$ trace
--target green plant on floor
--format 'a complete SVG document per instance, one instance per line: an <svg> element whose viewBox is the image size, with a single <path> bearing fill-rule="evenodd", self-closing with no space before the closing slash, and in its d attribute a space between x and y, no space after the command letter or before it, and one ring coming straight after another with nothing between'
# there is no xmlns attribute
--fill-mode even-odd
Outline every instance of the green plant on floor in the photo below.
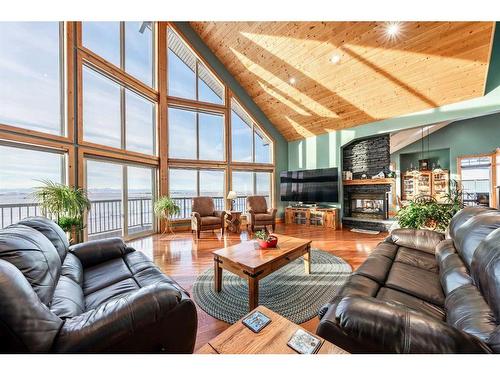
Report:
<svg viewBox="0 0 500 375"><path fill-rule="evenodd" d="M173 216L180 213L180 208L173 199L167 196L162 196L155 202L154 209L155 215L160 219L165 221L165 227L164 234L168 229L172 233L171 224L171 220Z"/></svg>
<svg viewBox="0 0 500 375"><path fill-rule="evenodd" d="M457 181L452 180L450 184L450 191L445 197L447 202L443 203L438 203L433 199L423 199L419 197L412 201L406 206L400 209L397 214L398 222L401 228L430 229L440 231L445 231L452 217L463 207L462 194L462 189Z"/></svg>
<svg viewBox="0 0 500 375"><path fill-rule="evenodd" d="M73 187L47 180L41 180L42 185L35 188L33 195L35 199L40 205L45 214L54 218L58 224L65 232L71 235L73 242L79 242L82 237L82 231L84 227L83 219L85 211L90 209L91 205L86 192L84 189Z"/></svg>

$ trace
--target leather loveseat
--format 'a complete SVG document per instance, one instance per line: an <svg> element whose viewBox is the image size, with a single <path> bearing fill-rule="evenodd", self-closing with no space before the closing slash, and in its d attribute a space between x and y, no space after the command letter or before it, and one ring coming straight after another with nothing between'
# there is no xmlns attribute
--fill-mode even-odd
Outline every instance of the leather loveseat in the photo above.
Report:
<svg viewBox="0 0 500 375"><path fill-rule="evenodd" d="M500 353L500 214L498 210L483 208L465 208L455 215L451 222L446 235L424 230L397 229L383 242L378 245L364 263L355 271L336 297L320 310L320 323L317 330L318 335L353 353Z"/></svg>
<svg viewBox="0 0 500 375"><path fill-rule="evenodd" d="M197 328L197 316L195 307L185 291L156 267L144 254L126 246L122 240L117 238L87 242L69 247L65 233L53 222L44 218L35 217L26 219L0 231L0 352L35 353L60 352L72 353L93 352L152 352L191 353L194 347Z"/></svg>

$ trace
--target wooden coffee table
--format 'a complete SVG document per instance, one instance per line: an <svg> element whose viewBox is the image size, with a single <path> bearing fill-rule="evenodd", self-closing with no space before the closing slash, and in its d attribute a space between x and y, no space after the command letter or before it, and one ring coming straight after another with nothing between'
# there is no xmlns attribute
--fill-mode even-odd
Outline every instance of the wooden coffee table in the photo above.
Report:
<svg viewBox="0 0 500 375"><path fill-rule="evenodd" d="M260 306L256 308L272 320L270 324L262 329L259 333L254 333L244 325L240 320L231 326L222 333L207 343L196 352L198 354L297 354L294 350L288 347L287 343L297 329L301 327L263 306ZM321 341L321 346L317 354L349 354L346 351L323 339L318 337Z"/></svg>
<svg viewBox="0 0 500 375"><path fill-rule="evenodd" d="M310 258L310 248L311 240L307 240L281 235L276 235L278 238L278 246L274 249L261 249L255 240L247 241L225 248L213 251L214 259L215 281L214 287L216 292L222 291L222 270L224 269L248 280L249 300L249 312L258 306L258 281L303 255L305 268L305 273L309 274L311 269Z"/></svg>

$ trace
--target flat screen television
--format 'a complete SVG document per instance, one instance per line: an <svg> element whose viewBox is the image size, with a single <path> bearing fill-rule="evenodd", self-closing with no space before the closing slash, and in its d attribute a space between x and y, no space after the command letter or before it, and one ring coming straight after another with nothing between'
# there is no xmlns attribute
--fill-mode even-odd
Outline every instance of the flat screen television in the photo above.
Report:
<svg viewBox="0 0 500 375"><path fill-rule="evenodd" d="M281 201L286 201L308 203L333 202L338 202L338 187L339 181L338 168L328 168L324 169L307 170L295 171L284 171L280 173L280 189Z"/></svg>

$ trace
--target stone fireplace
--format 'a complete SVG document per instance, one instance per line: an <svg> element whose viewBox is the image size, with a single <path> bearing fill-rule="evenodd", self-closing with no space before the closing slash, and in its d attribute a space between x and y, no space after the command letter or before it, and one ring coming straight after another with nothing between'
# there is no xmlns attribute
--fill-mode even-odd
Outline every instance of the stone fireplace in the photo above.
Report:
<svg viewBox="0 0 500 375"><path fill-rule="evenodd" d="M359 218L379 219L384 220L388 219L388 195L385 193L373 193L357 194L355 193L350 195L349 202L350 200L349 215L350 217Z"/></svg>

